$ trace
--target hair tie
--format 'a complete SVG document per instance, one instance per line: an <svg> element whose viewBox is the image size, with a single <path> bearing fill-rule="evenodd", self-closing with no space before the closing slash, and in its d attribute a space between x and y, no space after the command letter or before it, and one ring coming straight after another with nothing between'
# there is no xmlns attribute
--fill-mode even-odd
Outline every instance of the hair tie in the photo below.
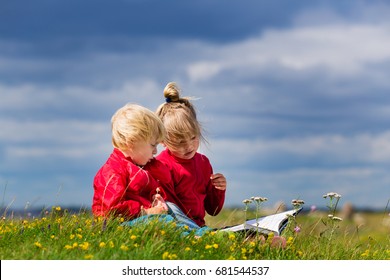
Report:
<svg viewBox="0 0 390 280"><path fill-rule="evenodd" d="M167 103L173 102L171 101L173 100L169 97L168 97L165 99Z"/></svg>

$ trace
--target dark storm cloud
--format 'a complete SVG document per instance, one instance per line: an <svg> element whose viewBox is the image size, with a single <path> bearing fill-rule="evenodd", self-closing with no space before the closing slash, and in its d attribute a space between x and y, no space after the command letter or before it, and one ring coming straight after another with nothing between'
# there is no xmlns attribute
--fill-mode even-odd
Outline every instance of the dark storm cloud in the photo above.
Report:
<svg viewBox="0 0 390 280"><path fill-rule="evenodd" d="M118 1L92 0L78 1L74 0L66 1L52 1L48 0L26 1L14 0L2 4L0 32L5 39L23 39L29 41L71 37L89 37L102 36L113 37L117 36L136 37L168 37L195 38L223 42L244 38L266 26L283 27L289 24L295 12L305 7L317 4L312 1L257 1L253 0L235 1L209 1L205 0L197 1L160 1L140 0Z"/></svg>

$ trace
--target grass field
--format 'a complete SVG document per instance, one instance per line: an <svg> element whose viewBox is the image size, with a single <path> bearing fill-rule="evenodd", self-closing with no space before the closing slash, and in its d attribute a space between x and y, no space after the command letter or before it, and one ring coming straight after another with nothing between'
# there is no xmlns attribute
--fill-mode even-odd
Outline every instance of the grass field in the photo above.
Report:
<svg viewBox="0 0 390 280"><path fill-rule="evenodd" d="M177 227L175 223L162 223L157 221L131 228L120 226L124 219L118 218L110 219L94 218L88 210L73 214L58 206L44 211L37 217L20 217L4 216L0 222L0 260L82 260L86 259L101 260L128 260L132 259L165 260L252 260L260 259L275 260L390 260L390 218L387 208L381 212L370 212L355 213L351 218L345 219L338 218L339 213L333 205L326 211L302 212L296 218L292 218L283 234L286 243L282 243L272 235L265 238L261 235L249 237L240 234L212 231L198 238L192 234L183 237L184 230ZM243 222L245 219L264 214L261 210L247 209L225 209L216 217L207 216L207 224L212 227L220 227Z"/></svg>

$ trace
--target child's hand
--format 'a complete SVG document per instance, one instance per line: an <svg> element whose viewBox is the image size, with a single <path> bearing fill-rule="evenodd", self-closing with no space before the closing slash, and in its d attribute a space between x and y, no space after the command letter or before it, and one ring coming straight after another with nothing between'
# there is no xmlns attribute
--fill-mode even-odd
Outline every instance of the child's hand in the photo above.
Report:
<svg viewBox="0 0 390 280"><path fill-rule="evenodd" d="M152 214L166 214L167 212L166 208L167 208L165 203L164 202L165 206L164 208L162 205L158 205L147 209L144 209L145 213L149 215Z"/></svg>
<svg viewBox="0 0 390 280"><path fill-rule="evenodd" d="M227 184L226 179L223 174L219 173L215 173L217 174L212 174L210 178L214 187L217 189L222 190L226 190L226 188Z"/></svg>
<svg viewBox="0 0 390 280"><path fill-rule="evenodd" d="M165 201L161 195L157 193L157 194L153 196L152 208L162 208L162 212L163 210L165 214L168 210L167 203L166 205Z"/></svg>

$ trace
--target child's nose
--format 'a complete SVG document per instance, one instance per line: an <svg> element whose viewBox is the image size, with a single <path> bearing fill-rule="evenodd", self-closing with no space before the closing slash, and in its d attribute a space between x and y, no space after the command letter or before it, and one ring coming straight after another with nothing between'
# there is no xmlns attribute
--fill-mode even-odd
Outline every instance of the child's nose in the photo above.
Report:
<svg viewBox="0 0 390 280"><path fill-rule="evenodd" d="M194 141L191 141L188 145L189 149L192 150L193 150L196 145Z"/></svg>

